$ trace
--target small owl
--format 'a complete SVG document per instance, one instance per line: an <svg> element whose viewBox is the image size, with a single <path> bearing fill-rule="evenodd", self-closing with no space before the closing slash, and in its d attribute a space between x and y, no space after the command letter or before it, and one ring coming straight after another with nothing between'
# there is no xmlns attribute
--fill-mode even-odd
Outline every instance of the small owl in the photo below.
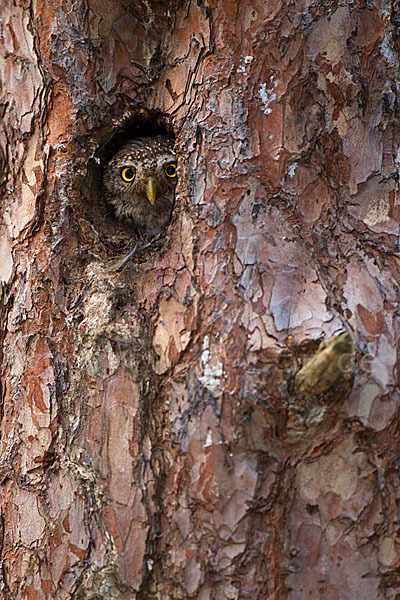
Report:
<svg viewBox="0 0 400 600"><path fill-rule="evenodd" d="M151 238L163 232L170 221L174 202L174 195L177 178L177 166L173 140L163 136L143 137L132 140L122 147L107 164L103 180L106 201L114 207L115 213L119 219L131 221L136 227L139 233Z"/></svg>

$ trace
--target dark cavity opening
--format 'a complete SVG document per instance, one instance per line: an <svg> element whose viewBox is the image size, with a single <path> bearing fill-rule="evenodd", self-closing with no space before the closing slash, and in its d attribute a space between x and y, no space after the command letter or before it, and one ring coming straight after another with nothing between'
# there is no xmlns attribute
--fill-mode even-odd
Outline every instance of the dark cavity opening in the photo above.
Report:
<svg viewBox="0 0 400 600"><path fill-rule="evenodd" d="M96 162L100 161L100 164L105 164L115 153L118 149L131 139L146 136L164 135L174 139L174 133L168 117L162 113L140 109L135 115L122 125L114 130L110 136L98 149L95 155Z"/></svg>
<svg viewBox="0 0 400 600"><path fill-rule="evenodd" d="M83 182L83 190L87 199L86 208L86 217L94 227L99 237L99 251L103 250L108 256L115 256L120 255L129 250L136 233L134 227L128 222L120 221L115 217L113 209L104 199L103 186L103 175L105 167L114 154L129 140L144 136L163 135L175 139L174 133L169 117L162 113L141 108L136 111L120 125L116 127L110 134L99 146L94 155L89 161L86 175Z"/></svg>

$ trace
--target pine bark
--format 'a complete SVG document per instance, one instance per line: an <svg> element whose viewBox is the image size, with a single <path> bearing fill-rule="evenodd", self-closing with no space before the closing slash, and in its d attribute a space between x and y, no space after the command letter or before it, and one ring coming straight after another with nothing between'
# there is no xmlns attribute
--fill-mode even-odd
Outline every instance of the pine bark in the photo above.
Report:
<svg viewBox="0 0 400 600"><path fill-rule="evenodd" d="M399 342L399 18L398 1L224 0L114 0L3 0L0 9L0 272L1 288L0 591L4 600L149 600L153 598L214 600L395 599L400 597L398 348ZM117 222L102 198L101 175L106 159L129 135L163 132L176 137L179 173L175 211L166 236L117 270L109 268L132 244L130 226Z"/></svg>

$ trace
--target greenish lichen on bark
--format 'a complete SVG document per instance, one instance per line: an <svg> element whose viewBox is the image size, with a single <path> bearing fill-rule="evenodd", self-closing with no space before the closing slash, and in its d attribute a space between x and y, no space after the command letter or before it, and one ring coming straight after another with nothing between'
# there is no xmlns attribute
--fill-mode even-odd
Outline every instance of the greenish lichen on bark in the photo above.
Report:
<svg viewBox="0 0 400 600"><path fill-rule="evenodd" d="M314 397L321 397L335 387L340 386L351 373L354 356L354 345L351 338L348 333L342 333L341 335L330 338L321 342L316 353L311 357L307 359L301 369L296 373L295 380L295 392L297 397L301 400L311 399ZM347 381L347 388L351 382Z"/></svg>
<svg viewBox="0 0 400 600"><path fill-rule="evenodd" d="M397 3L245 1L119 1L107 4L96 0L6 0L0 9L0 115L0 189L3 193L0 228L2 418L0 452L2 530L0 588L5 600L198 598L202 600L299 599L314 595L342 600L395 598L400 592L396 507L398 492L398 308L398 76ZM114 220L101 198L101 170L112 143L145 128L168 128L175 134L180 174L173 220L164 241L113 272L110 263L130 243L132 231ZM333 401L341 372L340 357L353 354L346 329L354 343L354 374L342 383L340 402Z"/></svg>

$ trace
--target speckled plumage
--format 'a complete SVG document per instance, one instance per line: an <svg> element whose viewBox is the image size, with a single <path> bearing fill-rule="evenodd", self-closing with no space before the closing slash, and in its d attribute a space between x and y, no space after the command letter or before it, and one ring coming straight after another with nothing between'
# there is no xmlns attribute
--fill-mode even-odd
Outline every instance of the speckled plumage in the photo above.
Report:
<svg viewBox="0 0 400 600"><path fill-rule="evenodd" d="M140 233L144 233L150 238L164 231L170 221L174 202L174 195L176 179L169 179L165 173L165 165L176 161L173 140L162 136L143 137L132 140L122 147L107 164L103 179L105 198L114 208L115 214L119 219L132 221ZM156 182L157 192L153 205L146 195L146 184L151 177ZM125 166L135 170L135 179L129 183L124 181L121 174Z"/></svg>

